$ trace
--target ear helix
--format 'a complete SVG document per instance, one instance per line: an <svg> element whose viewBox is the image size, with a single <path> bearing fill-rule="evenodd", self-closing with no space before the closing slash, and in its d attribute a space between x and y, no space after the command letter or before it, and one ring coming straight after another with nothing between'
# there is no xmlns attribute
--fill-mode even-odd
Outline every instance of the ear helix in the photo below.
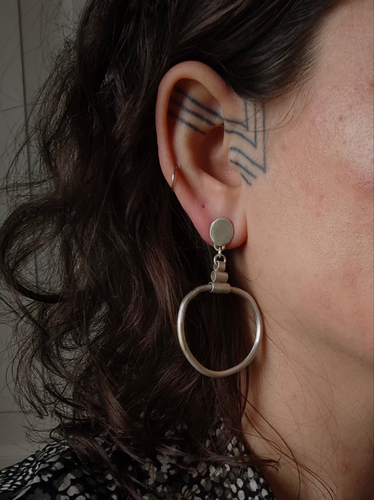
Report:
<svg viewBox="0 0 374 500"><path fill-rule="evenodd" d="M239 288L231 286L228 282L228 274L226 271L226 258L223 254L225 247L232 239L234 232L233 226L229 220L224 218L219 218L212 223L210 229L210 236L217 252L213 260L213 270L211 274L211 280L208 284L197 287L187 294L183 299L179 308L177 323L178 340L183 353L192 366L202 374L214 378L221 378L235 374L247 367L254 359L262 338L262 330L263 330L261 313L253 297L245 291ZM187 308L191 300L203 292L226 294L233 293L240 296L248 301L255 315L256 329L255 341L251 350L244 360L233 367L220 371L216 371L208 369L198 362L191 352L186 341L185 330L185 320Z"/></svg>

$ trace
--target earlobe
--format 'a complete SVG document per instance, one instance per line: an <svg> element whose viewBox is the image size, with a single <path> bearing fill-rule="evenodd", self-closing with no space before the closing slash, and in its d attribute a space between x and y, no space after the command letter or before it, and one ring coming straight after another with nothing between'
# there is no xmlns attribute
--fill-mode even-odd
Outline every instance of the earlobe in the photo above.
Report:
<svg viewBox="0 0 374 500"><path fill-rule="evenodd" d="M160 85L156 109L156 123L160 163L165 177L171 186L175 165L179 165L174 176L173 189L180 202L204 240L210 244L209 229L213 220L222 216L232 221L235 228L235 235L229 247L239 246L246 240L246 228L244 211L242 210L240 193L243 186L242 179L237 167L229 160L231 138L230 134L225 134L225 116L232 116L242 111L242 104L239 98L228 89L220 77L210 68L199 62L185 62L174 67L165 76Z"/></svg>

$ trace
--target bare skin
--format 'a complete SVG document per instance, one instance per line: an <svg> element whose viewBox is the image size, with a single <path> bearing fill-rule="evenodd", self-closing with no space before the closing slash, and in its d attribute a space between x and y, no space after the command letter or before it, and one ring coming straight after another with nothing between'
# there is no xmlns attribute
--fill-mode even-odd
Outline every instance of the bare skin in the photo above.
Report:
<svg viewBox="0 0 374 500"><path fill-rule="evenodd" d="M372 2L362 1L343 5L327 19L321 35L320 51L313 77L298 93L276 104L268 112L269 173L266 180L253 194L247 216L252 231L237 258L237 265L249 270L252 291L263 308L266 320L267 348L257 375L262 391L251 395L255 406L268 420L287 443L299 463L309 468L326 481L340 500L367 500L373 498L373 179L373 53ZM268 477L279 500L297 499L298 481L292 464L283 459L279 471L267 470ZM314 481L301 479L301 499L323 498ZM250 412L251 417L267 437L274 439L285 453L284 444L257 415ZM262 442L248 437L249 446L260 455L275 454ZM256 204L266 197L270 202L256 211ZM279 210L284 199L288 202Z"/></svg>
<svg viewBox="0 0 374 500"><path fill-rule="evenodd" d="M160 84L156 115L160 162L165 177L170 184L175 165L179 164L174 191L203 239L209 243L209 225L217 217L226 217L233 223L235 231L227 256L247 279L246 289L255 297L263 312L266 335L262 350L251 368L250 403L266 418L267 424L249 405L243 425L249 447L257 456L279 459L279 470L263 470L279 500L318 500L327 497L320 481L326 484L339 500L369 500L373 498L373 97L373 0L358 0L340 5L325 20L320 32L315 64L309 79L289 95L267 106L265 110L253 103L246 103L228 89L216 73L202 63L186 62L171 69ZM301 477L297 472L293 458L301 465ZM259 438L252 425L267 439ZM248 344L251 340L251 329L248 325ZM267 445L269 439L277 446Z"/></svg>

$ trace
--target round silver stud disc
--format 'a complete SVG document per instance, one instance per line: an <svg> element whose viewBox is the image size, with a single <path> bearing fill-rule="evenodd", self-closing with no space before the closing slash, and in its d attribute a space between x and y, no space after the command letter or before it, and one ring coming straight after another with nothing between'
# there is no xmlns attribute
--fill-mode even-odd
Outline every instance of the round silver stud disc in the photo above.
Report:
<svg viewBox="0 0 374 500"><path fill-rule="evenodd" d="M233 237L233 226L229 220L224 218L219 218L212 222L210 229L210 236L212 240L216 247L223 247L229 243Z"/></svg>

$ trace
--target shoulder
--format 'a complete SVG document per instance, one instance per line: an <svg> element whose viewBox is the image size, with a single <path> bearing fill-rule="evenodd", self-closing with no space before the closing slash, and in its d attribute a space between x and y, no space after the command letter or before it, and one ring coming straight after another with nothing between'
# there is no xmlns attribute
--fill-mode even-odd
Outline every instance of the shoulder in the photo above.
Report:
<svg viewBox="0 0 374 500"><path fill-rule="evenodd" d="M191 466L179 464L172 460L165 459L165 457L157 456L157 459L142 466L149 474L145 484L156 495L146 495L142 498L149 500L157 499L174 500L192 499L200 500L274 500L271 490L260 472L257 468L246 466L234 466L226 464L219 465L201 462L197 465Z"/></svg>
<svg viewBox="0 0 374 500"><path fill-rule="evenodd" d="M51 444L18 464L0 471L0 500L67 500L71 499L78 500L94 499L99 500L119 500L115 492L115 486L113 478L109 473L94 471L82 464L74 452L64 443Z"/></svg>
<svg viewBox="0 0 374 500"><path fill-rule="evenodd" d="M240 500L270 500L274 498L264 478L259 470L253 467L224 464L219 466L204 462L194 463L185 456L182 460L157 454L151 459L147 459L142 464L121 453L116 456L116 464L125 470L137 481L139 496L145 500L181 500L185 499L204 500L219 500L223 499ZM51 444L20 463L0 471L0 500L119 500L123 498L117 489L115 481L109 471L82 463L74 451L66 443ZM228 456L235 456L237 449L233 441L228 448Z"/></svg>

